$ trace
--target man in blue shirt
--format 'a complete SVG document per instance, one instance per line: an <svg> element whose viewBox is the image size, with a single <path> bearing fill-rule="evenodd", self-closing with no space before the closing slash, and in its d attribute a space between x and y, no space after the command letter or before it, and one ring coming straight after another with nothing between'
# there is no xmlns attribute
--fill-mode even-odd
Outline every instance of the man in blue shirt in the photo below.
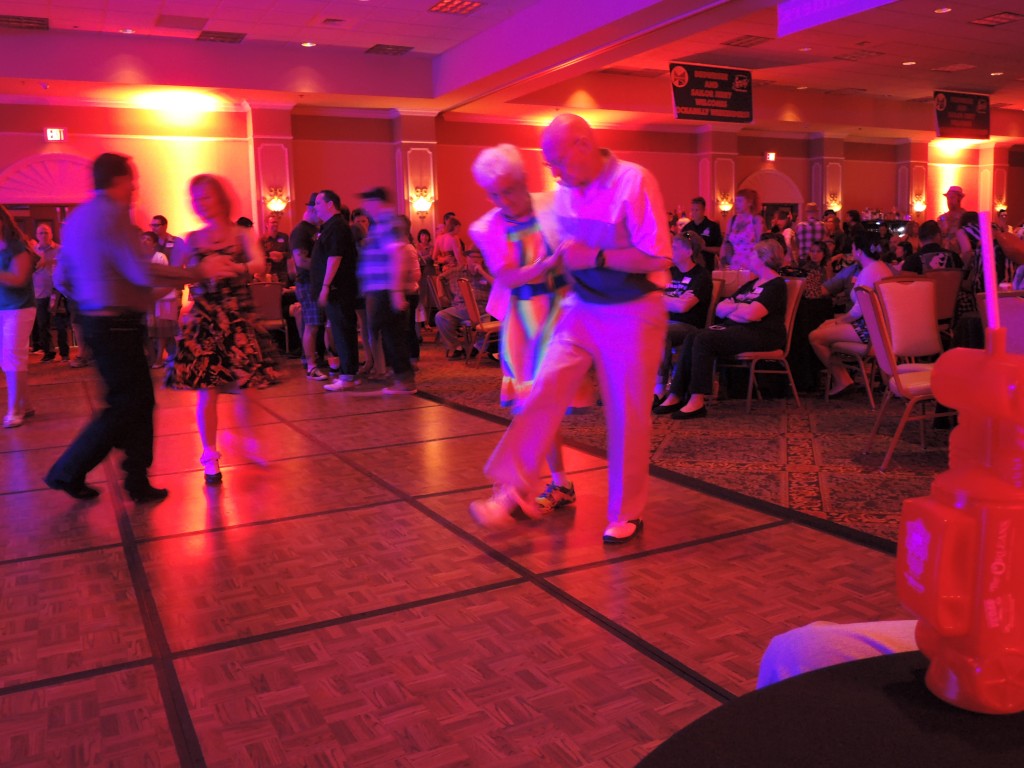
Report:
<svg viewBox="0 0 1024 768"><path fill-rule="evenodd" d="M193 269L154 264L142 252L139 229L131 223L130 210L136 188L134 171L128 157L107 153L100 155L93 164L95 196L74 210L63 228L62 264L79 310L79 322L106 388L106 408L84 429L43 478L51 489L61 490L78 499L96 498L99 491L85 483L86 475L116 447L124 451L125 489L137 504L165 499L168 491L151 486L147 474L153 458L153 410L155 399L145 349L145 315L155 300L172 286L233 274L228 256L210 256Z"/></svg>

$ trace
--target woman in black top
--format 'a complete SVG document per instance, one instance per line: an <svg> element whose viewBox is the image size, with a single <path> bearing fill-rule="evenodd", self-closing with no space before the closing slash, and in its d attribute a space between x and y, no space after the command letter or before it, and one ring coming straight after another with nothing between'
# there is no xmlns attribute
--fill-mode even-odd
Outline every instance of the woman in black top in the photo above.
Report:
<svg viewBox="0 0 1024 768"><path fill-rule="evenodd" d="M722 300L715 309L716 324L687 337L683 343L680 360L673 378L671 392L662 407L675 405L677 409L672 415L672 419L685 420L707 416L705 399L712 391L715 359L749 351L758 351L784 348L786 339L785 318L787 302L786 283L778 273L784 262L784 252L775 240L764 240L757 243L748 256L742 258L748 263L739 265L754 272L755 278L742 286L732 297Z"/></svg>

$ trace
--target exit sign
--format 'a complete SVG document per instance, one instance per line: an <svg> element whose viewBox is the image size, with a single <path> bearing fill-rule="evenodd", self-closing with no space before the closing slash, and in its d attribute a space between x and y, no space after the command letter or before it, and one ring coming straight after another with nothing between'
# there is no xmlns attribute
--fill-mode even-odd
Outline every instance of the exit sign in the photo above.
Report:
<svg viewBox="0 0 1024 768"><path fill-rule="evenodd" d="M61 128L45 128L45 136L47 141L65 141L65 129Z"/></svg>

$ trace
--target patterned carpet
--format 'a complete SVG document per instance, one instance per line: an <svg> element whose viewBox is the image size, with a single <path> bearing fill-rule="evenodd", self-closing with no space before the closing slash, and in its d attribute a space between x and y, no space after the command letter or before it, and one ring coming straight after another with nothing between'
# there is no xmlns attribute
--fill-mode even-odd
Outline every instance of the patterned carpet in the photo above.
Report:
<svg viewBox="0 0 1024 768"><path fill-rule="evenodd" d="M789 399L756 401L748 415L743 399L723 399L710 404L708 419L680 423L667 416L655 416L651 458L656 474L673 477L682 483L731 500L739 499L785 516L807 516L843 527L851 534L889 550L896 539L902 500L928 494L933 476L947 468L948 432L933 429L930 421L925 422L925 448L921 449L918 424L909 424L886 473L878 470L902 410L902 404L890 403L880 433L867 453L863 453L876 412L872 411L862 390L835 401L825 402L821 395L802 397L802 410ZM506 419L510 414L497 403L501 369L488 359L475 366L445 359L437 344L424 344L417 382L421 392L444 402ZM605 450L605 427L600 406L566 416L563 426L567 442L589 449Z"/></svg>

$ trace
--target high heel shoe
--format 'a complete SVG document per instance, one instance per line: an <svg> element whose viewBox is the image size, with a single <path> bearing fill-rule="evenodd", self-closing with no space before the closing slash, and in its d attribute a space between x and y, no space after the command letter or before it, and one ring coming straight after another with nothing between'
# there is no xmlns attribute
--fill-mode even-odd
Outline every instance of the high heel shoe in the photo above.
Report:
<svg viewBox="0 0 1024 768"><path fill-rule="evenodd" d="M204 480L207 485L219 485L222 481L222 474L220 470L219 463L220 453L215 450L210 452L204 452L200 459L204 472Z"/></svg>

